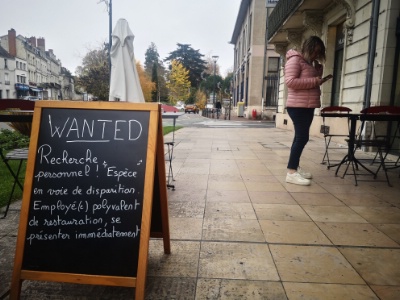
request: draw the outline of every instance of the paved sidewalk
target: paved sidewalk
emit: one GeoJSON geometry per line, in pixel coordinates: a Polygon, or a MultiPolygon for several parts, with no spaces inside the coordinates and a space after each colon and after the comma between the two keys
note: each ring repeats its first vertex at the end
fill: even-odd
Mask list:
{"type": "MultiPolygon", "coordinates": [[[[393,188],[381,181],[361,182],[355,187],[353,177],[336,178],[333,171],[320,164],[324,147],[323,139],[312,137],[303,154],[302,167],[314,175],[311,186],[298,186],[285,183],[286,165],[293,133],[275,128],[207,128],[185,127],[176,132],[173,166],[176,190],[168,192],[172,253],[164,256],[162,241],[155,239],[150,240],[146,299],[252,299],[380,299],[389,300],[400,299],[400,169],[390,172],[393,188]]],[[[59,283],[23,282],[22,299],[134,299],[134,289],[126,288],[63,284],[59,283]]],[[[4,220],[0,220],[0,298],[8,289],[11,277],[19,215],[19,202],[4,220]]]]}

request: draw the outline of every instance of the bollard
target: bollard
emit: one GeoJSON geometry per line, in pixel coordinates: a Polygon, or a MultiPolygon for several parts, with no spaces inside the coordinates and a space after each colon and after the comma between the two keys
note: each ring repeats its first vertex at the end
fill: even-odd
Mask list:
{"type": "Polygon", "coordinates": [[[252,117],[255,121],[257,118],[257,113],[256,109],[253,109],[252,112],[252,117]]]}

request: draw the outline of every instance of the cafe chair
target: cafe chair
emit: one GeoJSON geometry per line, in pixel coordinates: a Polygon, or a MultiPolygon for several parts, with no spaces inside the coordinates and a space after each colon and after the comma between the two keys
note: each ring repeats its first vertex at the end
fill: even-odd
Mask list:
{"type": "MultiPolygon", "coordinates": [[[[322,159],[321,164],[327,164],[328,169],[332,167],[338,166],[340,164],[340,160],[336,159],[332,159],[330,156],[330,150],[346,150],[346,147],[341,147],[336,143],[331,144],[332,138],[338,138],[343,137],[341,138],[345,139],[349,137],[350,125],[350,121],[347,117],[347,130],[332,129],[332,126],[329,126],[326,121],[327,118],[323,117],[322,116],[323,124],[321,128],[321,132],[324,136],[325,146],[325,150],[324,155],[322,159]]],[[[329,113],[348,114],[352,111],[350,108],[343,106],[328,106],[330,107],[325,107],[321,109],[321,113],[329,113]]]]}
{"type": "Polygon", "coordinates": [[[17,185],[21,190],[23,190],[23,183],[20,182],[21,171],[23,163],[27,161],[28,155],[28,148],[19,149],[15,149],[8,152],[4,153],[0,144],[0,155],[1,159],[5,164],[10,173],[13,178],[13,183],[6,208],[4,214],[2,218],[6,218],[13,196],[17,185]],[[17,167],[13,169],[13,164],[11,164],[12,160],[17,162],[17,167]]]}
{"type": "MultiPolygon", "coordinates": [[[[15,149],[10,151],[6,153],[0,144],[0,157],[1,161],[5,164],[13,179],[13,183],[6,208],[4,214],[2,218],[6,218],[14,193],[17,186],[23,191],[23,184],[20,179],[21,175],[21,171],[23,164],[27,161],[28,155],[28,148],[19,149],[15,149]],[[11,162],[17,162],[16,168],[14,163],[11,162]]],[[[34,101],[18,99],[0,99],[0,111],[4,112],[8,115],[15,115],[15,116],[27,114],[32,114],[35,106],[35,102],[34,101]]],[[[31,122],[12,122],[8,125],[23,134],[29,136],[31,129],[31,122]]]]}
{"type": "Polygon", "coordinates": [[[175,186],[173,183],[174,180],[175,182],[172,165],[173,158],[173,154],[175,142],[173,140],[172,142],[168,142],[164,143],[167,147],[167,150],[165,154],[166,158],[165,159],[168,164],[167,186],[168,190],[170,188],[173,190],[175,190],[175,186]]]}
{"type": "MultiPolygon", "coordinates": [[[[384,150],[384,162],[387,170],[398,168],[400,168],[400,122],[389,122],[381,131],[376,133],[376,139],[382,139],[386,141],[386,145],[383,150],[384,150]]],[[[378,110],[376,113],[380,113],[395,114],[400,115],[400,106],[379,106],[377,107],[372,107],[368,110],[371,112],[378,110]]],[[[376,163],[379,153],[377,151],[373,160],[371,164],[376,163]]],[[[400,172],[399,175],[400,178],[400,172]]]]}
{"type": "Polygon", "coordinates": [[[392,114],[400,114],[400,107],[390,106],[376,106],[363,109],[360,116],[361,126],[355,142],[355,153],[357,150],[370,151],[376,151],[375,157],[371,159],[365,158],[357,160],[356,169],[353,174],[357,184],[357,176],[372,174],[374,179],[376,179],[379,171],[383,170],[387,182],[390,187],[391,185],[387,172],[392,167],[388,165],[392,163],[387,160],[388,155],[394,148],[394,144],[397,139],[398,142],[399,128],[399,122],[381,120],[383,119],[379,115],[392,114]],[[377,168],[367,167],[361,162],[369,161],[371,167],[374,163],[378,164],[377,168]],[[358,166],[361,166],[367,173],[360,173],[358,166]]]}

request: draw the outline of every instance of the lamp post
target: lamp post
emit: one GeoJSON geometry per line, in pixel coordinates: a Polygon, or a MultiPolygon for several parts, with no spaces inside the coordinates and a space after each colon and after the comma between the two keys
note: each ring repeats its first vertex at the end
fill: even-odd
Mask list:
{"type": "Polygon", "coordinates": [[[104,2],[106,4],[109,16],[109,37],[108,54],[109,66],[110,76],[111,78],[111,56],[110,56],[112,41],[112,0],[100,0],[98,3],[104,2]]]}
{"type": "Polygon", "coordinates": [[[214,64],[214,70],[213,87],[213,108],[215,108],[216,96],[215,98],[216,82],[216,63],[219,57],[219,56],[214,55],[213,57],[212,55],[212,57],[214,64]]]}

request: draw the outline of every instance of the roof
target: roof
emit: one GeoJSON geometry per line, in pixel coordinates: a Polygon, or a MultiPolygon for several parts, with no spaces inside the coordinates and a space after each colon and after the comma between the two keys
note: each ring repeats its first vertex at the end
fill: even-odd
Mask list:
{"type": "Polygon", "coordinates": [[[0,57],[2,57],[10,59],[14,59],[14,57],[7,52],[4,48],[0,46],[0,57]]]}
{"type": "Polygon", "coordinates": [[[240,34],[243,23],[246,16],[247,11],[250,4],[250,0],[242,0],[240,6],[234,29],[230,43],[231,44],[236,44],[236,42],[240,34]]]}

